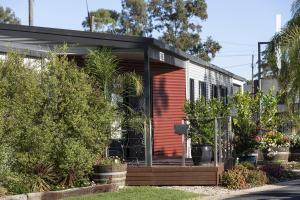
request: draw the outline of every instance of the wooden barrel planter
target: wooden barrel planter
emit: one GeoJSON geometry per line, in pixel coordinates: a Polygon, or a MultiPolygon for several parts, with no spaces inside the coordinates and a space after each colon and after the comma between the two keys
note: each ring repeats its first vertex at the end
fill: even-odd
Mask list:
{"type": "Polygon", "coordinates": [[[127,170],[127,164],[120,164],[118,165],[100,165],[94,166],[94,171],[93,176],[92,178],[95,183],[102,184],[114,184],[118,186],[120,188],[124,187],[125,185],[127,170]]]}
{"type": "Polygon", "coordinates": [[[275,149],[271,152],[263,151],[263,156],[265,161],[281,161],[288,162],[288,161],[290,154],[289,147],[281,147],[277,148],[273,148],[275,149]]]}
{"type": "Polygon", "coordinates": [[[292,161],[300,161],[300,147],[291,147],[290,150],[290,155],[289,160],[292,161]]]}

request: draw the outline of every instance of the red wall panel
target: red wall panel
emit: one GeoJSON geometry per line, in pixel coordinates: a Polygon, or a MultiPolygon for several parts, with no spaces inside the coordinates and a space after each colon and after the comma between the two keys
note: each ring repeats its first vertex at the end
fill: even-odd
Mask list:
{"type": "MultiPolygon", "coordinates": [[[[182,154],[181,136],[174,133],[174,124],[180,124],[185,115],[183,111],[183,108],[186,97],[186,93],[185,70],[177,67],[158,63],[151,63],[152,91],[152,103],[153,147],[153,151],[154,157],[180,157],[182,154]]],[[[126,71],[134,71],[142,76],[144,71],[143,68],[143,63],[131,62],[122,62],[120,66],[126,71]]]]}
{"type": "Polygon", "coordinates": [[[185,73],[184,69],[179,68],[171,66],[156,65],[151,68],[152,72],[152,82],[153,116],[153,138],[154,142],[153,146],[154,156],[173,157],[178,157],[182,155],[181,136],[175,134],[174,129],[174,124],[180,124],[185,115],[183,111],[183,106],[186,98],[185,87],[185,73]]]}

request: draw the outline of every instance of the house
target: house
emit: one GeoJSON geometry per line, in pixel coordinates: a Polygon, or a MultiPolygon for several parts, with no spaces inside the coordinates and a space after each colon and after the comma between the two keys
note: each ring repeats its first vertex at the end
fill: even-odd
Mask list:
{"type": "MultiPolygon", "coordinates": [[[[231,96],[237,88],[243,88],[244,79],[236,75],[216,66],[189,55],[179,49],[173,48],[153,38],[138,37],[115,35],[108,34],[60,29],[14,25],[0,24],[0,54],[5,55],[8,51],[13,50],[21,52],[25,54],[30,58],[38,58],[43,56],[58,46],[66,44],[70,47],[66,53],[69,57],[75,59],[80,66],[84,66],[84,56],[92,49],[100,47],[109,47],[119,60],[120,68],[125,71],[134,71],[143,77],[144,92],[141,100],[131,99],[127,101],[135,101],[133,104],[143,109],[146,115],[152,119],[147,125],[146,130],[145,138],[136,138],[136,133],[127,133],[126,137],[127,143],[131,143],[126,151],[127,158],[138,159],[142,159],[145,154],[147,166],[152,164],[152,156],[155,158],[173,158],[182,156],[182,137],[174,133],[174,124],[181,124],[185,116],[183,109],[184,102],[188,99],[192,100],[202,96],[207,98],[223,96],[224,97],[231,96]]],[[[184,149],[184,154],[189,153],[189,149],[184,149]]]]}
{"type": "MultiPolygon", "coordinates": [[[[189,60],[186,63],[186,85],[187,91],[186,98],[191,101],[193,101],[201,97],[207,100],[220,97],[224,98],[225,103],[229,102],[228,101],[228,97],[232,96],[239,90],[243,90],[246,79],[230,72],[210,63],[204,61],[200,59],[193,56],[189,56],[189,60]]],[[[188,138],[187,143],[187,157],[191,157],[191,142],[188,138]]]]}

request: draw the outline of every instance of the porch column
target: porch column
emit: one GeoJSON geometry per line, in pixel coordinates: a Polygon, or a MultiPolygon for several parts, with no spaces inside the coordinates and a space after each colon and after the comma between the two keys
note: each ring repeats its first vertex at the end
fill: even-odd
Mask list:
{"type": "Polygon", "coordinates": [[[150,64],[148,52],[148,47],[146,46],[144,50],[144,111],[149,120],[145,123],[145,165],[148,166],[152,166],[152,138],[151,119],[152,115],[151,113],[152,109],[151,102],[151,79],[150,64]]]}

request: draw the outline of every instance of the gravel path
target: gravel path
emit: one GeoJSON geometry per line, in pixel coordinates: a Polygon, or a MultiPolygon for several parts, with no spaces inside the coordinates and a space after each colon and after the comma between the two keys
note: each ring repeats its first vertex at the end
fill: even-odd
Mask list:
{"type": "Polygon", "coordinates": [[[165,188],[171,188],[186,191],[193,192],[206,195],[205,197],[200,198],[200,200],[219,200],[238,196],[251,193],[253,192],[257,192],[271,190],[275,190],[286,187],[288,185],[294,182],[300,180],[295,180],[293,181],[283,182],[279,184],[273,185],[268,185],[242,190],[229,190],[223,187],[219,187],[201,186],[168,186],[165,188]]]}

